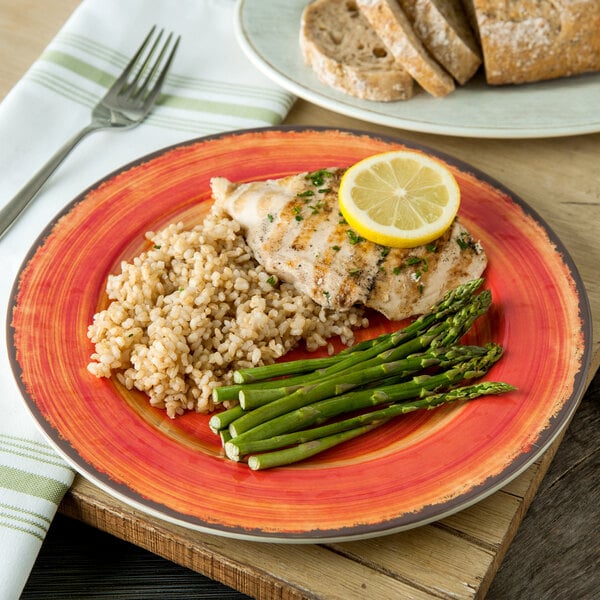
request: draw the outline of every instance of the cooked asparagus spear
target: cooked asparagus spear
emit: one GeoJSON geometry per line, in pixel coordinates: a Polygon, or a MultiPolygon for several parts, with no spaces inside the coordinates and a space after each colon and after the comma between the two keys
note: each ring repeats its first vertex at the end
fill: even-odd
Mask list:
{"type": "Polygon", "coordinates": [[[419,410],[431,410],[441,405],[461,400],[469,400],[486,395],[499,394],[514,390],[514,387],[502,382],[483,382],[477,384],[452,389],[448,391],[416,400],[394,404],[384,408],[323,426],[261,440],[251,441],[237,445],[230,441],[225,444],[227,456],[234,460],[240,460],[243,456],[248,455],[248,465],[252,470],[264,469],[295,463],[369,431],[400,415],[419,410]]]}
{"type": "Polygon", "coordinates": [[[244,441],[243,436],[239,436],[235,441],[227,440],[225,447],[227,456],[233,460],[238,460],[249,454],[274,450],[303,443],[338,433],[371,423],[381,423],[386,422],[395,417],[419,410],[431,410],[441,405],[463,400],[470,400],[486,395],[495,395],[514,390],[514,386],[501,382],[483,382],[451,389],[450,390],[413,400],[391,404],[383,408],[371,411],[355,416],[316,427],[256,440],[248,439],[244,441]]]}
{"type": "MultiPolygon", "coordinates": [[[[263,439],[309,427],[323,422],[327,419],[343,414],[379,405],[423,397],[436,391],[457,385],[464,380],[483,376],[502,355],[502,347],[490,343],[484,356],[478,355],[448,369],[432,375],[419,375],[406,382],[388,386],[357,390],[335,397],[330,397],[304,406],[286,410],[271,418],[268,417],[243,432],[231,431],[235,421],[229,426],[232,434],[231,444],[235,444],[254,439],[263,439]]],[[[261,409],[257,409],[249,414],[261,409]]]]}
{"type": "Polygon", "coordinates": [[[470,302],[455,314],[451,315],[441,322],[431,327],[421,335],[398,345],[387,346],[394,337],[394,333],[382,344],[381,350],[375,351],[379,344],[374,345],[370,350],[350,354],[347,359],[332,367],[333,371],[326,369],[318,380],[296,390],[289,395],[273,400],[248,412],[229,424],[231,434],[235,437],[265,421],[330,395],[329,384],[339,377],[347,378],[348,374],[364,368],[378,365],[391,360],[397,360],[415,353],[421,352],[428,348],[441,345],[442,340],[448,345],[453,344],[470,328],[475,319],[487,311],[491,303],[491,294],[486,290],[471,298],[470,302]]]}

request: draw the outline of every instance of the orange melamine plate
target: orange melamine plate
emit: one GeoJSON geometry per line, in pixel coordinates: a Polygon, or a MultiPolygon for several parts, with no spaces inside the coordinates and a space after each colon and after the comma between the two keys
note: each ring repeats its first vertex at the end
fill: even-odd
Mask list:
{"type": "MultiPolygon", "coordinates": [[[[258,473],[224,458],[217,437],[208,431],[208,416],[192,414],[173,420],[149,406],[144,394],[126,391],[114,380],[96,379],[85,370],[93,348],[85,333],[94,313],[106,305],[104,290],[107,276],[146,247],[145,232],[179,220],[191,226],[200,220],[210,204],[209,178],[218,175],[234,180],[262,179],[333,166],[347,166],[370,154],[413,146],[399,140],[359,132],[312,128],[268,128],[230,133],[194,140],[143,158],[115,172],[79,196],[48,227],[29,253],[13,292],[13,309],[8,326],[13,368],[27,404],[44,433],[74,468],[106,491],[142,511],[193,529],[246,539],[283,542],[310,542],[356,539],[399,531],[436,520],[473,504],[503,486],[539,457],[568,423],[584,391],[591,346],[591,317],[585,290],[568,253],[554,234],[522,200],[472,167],[428,149],[418,148],[446,162],[456,175],[463,195],[459,218],[483,244],[489,258],[485,285],[493,292],[494,306],[468,336],[477,343],[496,341],[505,347],[505,355],[486,378],[513,383],[519,391],[405,416],[364,436],[297,465],[258,473]]],[[[374,335],[393,325],[377,318],[371,328],[359,336],[374,335]]]]}

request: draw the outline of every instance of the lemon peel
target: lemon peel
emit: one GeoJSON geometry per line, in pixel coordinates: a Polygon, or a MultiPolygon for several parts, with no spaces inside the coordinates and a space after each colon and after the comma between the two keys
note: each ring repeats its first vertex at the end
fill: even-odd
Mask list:
{"type": "Polygon", "coordinates": [[[460,205],[460,188],[450,169],[442,162],[421,152],[408,150],[397,150],[369,156],[348,168],[341,179],[338,195],[340,211],[349,225],[361,236],[375,243],[386,246],[408,248],[424,245],[438,238],[452,225],[460,205]]]}

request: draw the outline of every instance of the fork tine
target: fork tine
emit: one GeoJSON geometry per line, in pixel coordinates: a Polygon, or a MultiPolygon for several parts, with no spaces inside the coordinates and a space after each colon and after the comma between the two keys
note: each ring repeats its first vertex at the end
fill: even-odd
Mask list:
{"type": "MultiPolygon", "coordinates": [[[[149,91],[144,101],[144,108],[149,108],[154,102],[162,87],[163,83],[177,50],[181,37],[180,35],[176,39],[167,59],[153,86],[149,91]]],[[[171,33],[164,45],[159,57],[155,64],[151,74],[149,75],[144,83],[144,87],[148,84],[156,72],[172,37],[171,33]]]]}
{"type": "Polygon", "coordinates": [[[139,81],[144,73],[147,69],[150,62],[163,35],[164,31],[162,28],[147,54],[142,64],[137,68],[135,76],[131,82],[127,85],[127,89],[125,89],[125,85],[120,92],[124,93],[127,91],[128,95],[134,97],[137,95],[136,88],[139,81]]]}
{"type": "MultiPolygon", "coordinates": [[[[166,51],[174,34],[170,33],[160,52],[139,88],[134,94],[134,96],[142,95],[144,91],[148,88],[150,82],[155,75],[162,61],[166,51]]],[[[163,32],[161,30],[161,34],[152,49],[151,53],[153,53],[163,32]]],[[[147,65],[148,59],[142,68],[145,70],[147,65]]],[[[140,74],[141,76],[141,69],[140,74]]]]}
{"type": "Polygon", "coordinates": [[[113,92],[117,92],[122,89],[134,67],[142,55],[153,35],[157,26],[153,26],[145,39],[135,54],[126,66],[122,72],[109,89],[108,93],[113,92]]]}

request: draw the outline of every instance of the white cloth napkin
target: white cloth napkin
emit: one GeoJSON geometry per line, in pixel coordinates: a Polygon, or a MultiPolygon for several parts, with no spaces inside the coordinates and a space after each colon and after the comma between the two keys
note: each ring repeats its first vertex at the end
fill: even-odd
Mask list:
{"type": "MultiPolygon", "coordinates": [[[[0,241],[0,320],[4,331],[10,291],[26,252],[52,216],[80,192],[106,174],[139,156],[187,139],[223,131],[277,124],[284,118],[295,99],[257,72],[235,43],[234,32],[235,0],[83,0],[67,23],[27,73],[0,105],[0,206],[7,202],[58,147],[89,122],[91,110],[154,24],[183,36],[163,90],[164,99],[141,126],[129,131],[100,131],[85,138],[46,184],[34,202],[0,241]]],[[[9,364],[6,342],[0,347],[0,582],[0,599],[18,599],[61,499],[73,481],[73,471],[45,441],[23,403],[9,364]]]]}

